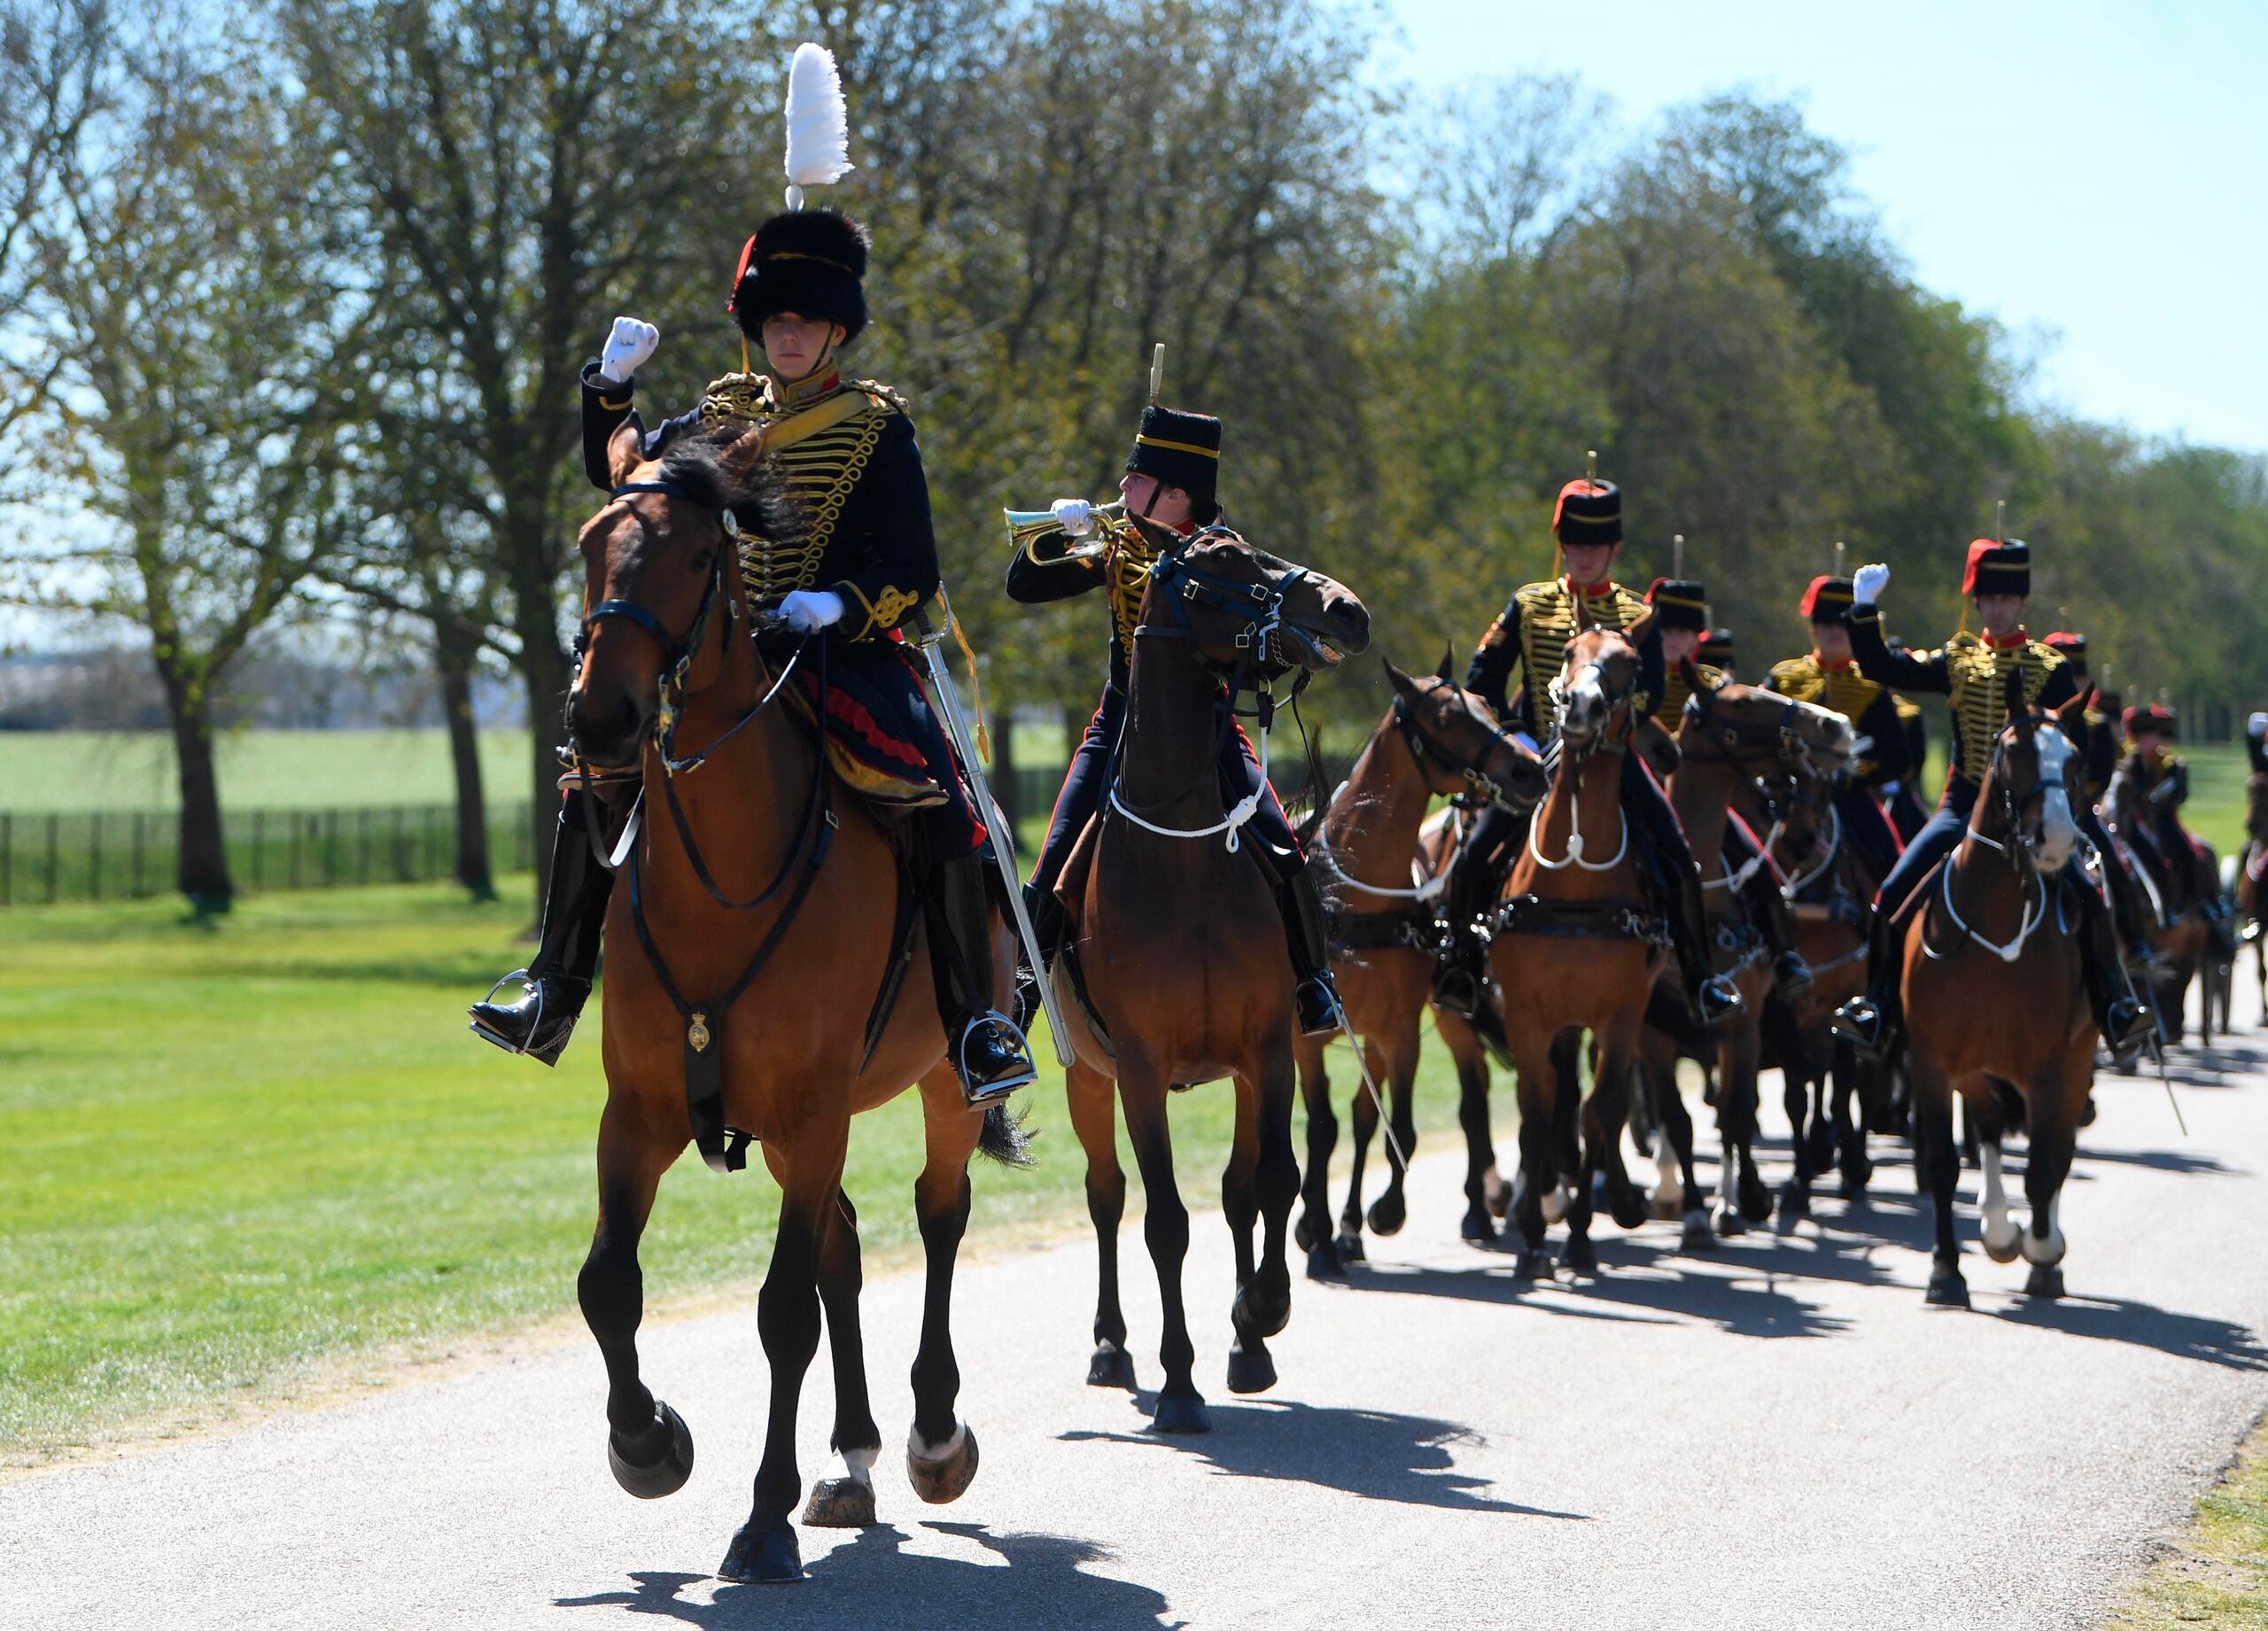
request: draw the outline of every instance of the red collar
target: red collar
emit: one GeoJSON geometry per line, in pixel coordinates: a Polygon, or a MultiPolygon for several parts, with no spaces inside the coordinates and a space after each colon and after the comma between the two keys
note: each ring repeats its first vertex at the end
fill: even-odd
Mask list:
{"type": "Polygon", "coordinates": [[[1852,669],[1855,665],[1855,658],[1827,659],[1814,649],[1811,655],[1811,660],[1824,672],[1841,672],[1852,669]]]}
{"type": "Polygon", "coordinates": [[[1995,650],[2004,651],[2019,648],[2028,643],[2030,638],[2023,625],[2020,625],[2010,634],[2003,636],[1985,634],[1986,643],[1995,650]]]}
{"type": "Polygon", "coordinates": [[[1587,600],[1601,598],[1612,593],[1617,586],[1611,578],[1591,585],[1580,586],[1575,584],[1571,574],[1563,574],[1562,584],[1571,594],[1587,600]]]}

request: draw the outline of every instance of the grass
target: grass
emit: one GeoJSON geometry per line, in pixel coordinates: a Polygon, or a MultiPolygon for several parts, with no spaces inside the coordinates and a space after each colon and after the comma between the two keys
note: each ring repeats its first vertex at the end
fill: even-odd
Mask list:
{"type": "Polygon", "coordinates": [[[2186,1533],[2162,1557],[2109,1620],[2109,1625],[2155,1631],[2202,1624],[2231,1627],[2268,1627],[2268,1424],[2258,1425],[2220,1483],[2199,1501],[2186,1533]]]}
{"type": "MultiPolygon", "coordinates": [[[[568,1316],[593,1215],[592,1143],[603,1092],[595,1023],[584,1029],[555,1073],[494,1052],[465,1032],[463,1005],[524,957],[524,905],[476,906],[438,885],[251,897],[227,920],[194,927],[163,903],[12,911],[0,947],[0,1138],[9,1177],[0,1187],[0,1464],[33,1464],[113,1436],[206,1420],[240,1402],[313,1389],[361,1356],[432,1356],[461,1339],[568,1316]]],[[[755,1286],[765,1266],[777,1192],[763,1175],[714,1178],[689,1154],[665,1181],[645,1252],[649,1291],[659,1304],[755,1286]]],[[[1053,1081],[1024,1096],[1039,1138],[1035,1171],[978,1167],[971,1248],[1084,1225],[1081,1161],[1053,1081]]],[[[919,1109],[911,1094],[858,1122],[846,1184],[860,1210],[872,1264],[917,1252],[909,1191],[921,1148],[919,1109]]],[[[1213,1194],[1230,1131],[1231,1095],[1208,1088],[1175,1100],[1176,1141],[1184,1194],[1200,1205],[1213,1194]]],[[[1453,1129],[1452,1083],[1444,1060],[1433,1060],[1419,1099],[1429,1128],[1453,1129]]],[[[1125,1239],[1139,1260],[1138,1222],[1125,1239]]]]}

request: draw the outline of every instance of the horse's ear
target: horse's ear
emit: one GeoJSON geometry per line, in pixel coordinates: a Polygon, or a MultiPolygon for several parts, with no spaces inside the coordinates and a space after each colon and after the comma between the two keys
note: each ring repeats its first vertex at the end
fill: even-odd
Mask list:
{"type": "Polygon", "coordinates": [[[1718,686],[1713,687],[1705,682],[1697,664],[1692,656],[1689,655],[1679,660],[1679,672],[1689,692],[1697,693],[1720,688],[1722,681],[1720,677],[1718,686]]]}
{"type": "Polygon", "coordinates": [[[2087,701],[2087,693],[2077,691],[2054,711],[2061,728],[2076,742],[2081,740],[2085,726],[2085,717],[2087,701]]]}
{"type": "Polygon", "coordinates": [[[1453,678],[1454,648],[1452,643],[1445,640],[1443,654],[1434,677],[1448,681],[1453,678]]]}
{"type": "Polygon", "coordinates": [[[2008,722],[2012,723],[2027,714],[2023,696],[2023,674],[2020,665],[2012,665],[2005,678],[2004,698],[2008,722]]]}
{"type": "Polygon", "coordinates": [[[1414,698],[1419,690],[1414,679],[1389,660],[1382,657],[1381,663],[1392,686],[1399,695],[1408,698],[1414,698]]]}
{"type": "Polygon", "coordinates": [[[765,453],[765,431],[762,425],[751,425],[720,451],[719,462],[729,476],[738,481],[745,481],[765,453]]]}
{"type": "Polygon", "coordinates": [[[610,437],[607,447],[610,477],[613,485],[618,487],[626,482],[631,475],[644,460],[642,447],[642,430],[633,416],[625,420],[610,437]]]}
{"type": "Polygon", "coordinates": [[[1656,612],[1651,608],[1637,617],[1619,633],[1633,648],[1642,648],[1655,631],[1656,612]]]}

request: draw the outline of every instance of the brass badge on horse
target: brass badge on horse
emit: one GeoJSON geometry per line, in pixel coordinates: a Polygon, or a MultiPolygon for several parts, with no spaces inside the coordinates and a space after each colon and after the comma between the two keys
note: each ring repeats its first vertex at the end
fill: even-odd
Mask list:
{"type": "Polygon", "coordinates": [[[692,1014],[687,1034],[687,1044],[696,1052],[706,1052],[711,1039],[711,1033],[706,1022],[705,1011],[696,1010],[692,1014]]]}

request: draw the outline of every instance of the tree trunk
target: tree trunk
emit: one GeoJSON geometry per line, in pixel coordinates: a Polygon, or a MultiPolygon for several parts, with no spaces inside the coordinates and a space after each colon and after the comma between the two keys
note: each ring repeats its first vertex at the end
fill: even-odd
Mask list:
{"type": "Polygon", "coordinates": [[[210,713],[201,696],[192,701],[187,687],[168,675],[165,686],[176,752],[180,796],[177,886],[200,916],[228,913],[232,904],[233,888],[229,871],[213,750],[210,713]]]}
{"type": "MultiPolygon", "coordinates": [[[[1022,818],[1018,794],[1012,710],[1004,705],[994,710],[990,728],[993,759],[990,773],[992,793],[1011,829],[1005,838],[1012,851],[1015,844],[1015,828],[1022,818]]],[[[984,818],[989,821],[990,812],[983,812],[984,818]]]]}
{"type": "Polygon", "coordinates": [[[548,889],[553,843],[558,822],[560,767],[555,749],[566,734],[563,716],[564,695],[572,678],[554,641],[539,644],[524,640],[519,666],[526,688],[532,745],[532,850],[534,866],[534,900],[540,907],[548,889]]]}
{"type": "Polygon", "coordinates": [[[451,752],[455,791],[455,879],[478,903],[496,899],[487,840],[485,797],[472,697],[475,648],[461,632],[436,624],[436,656],[451,752]]]}

